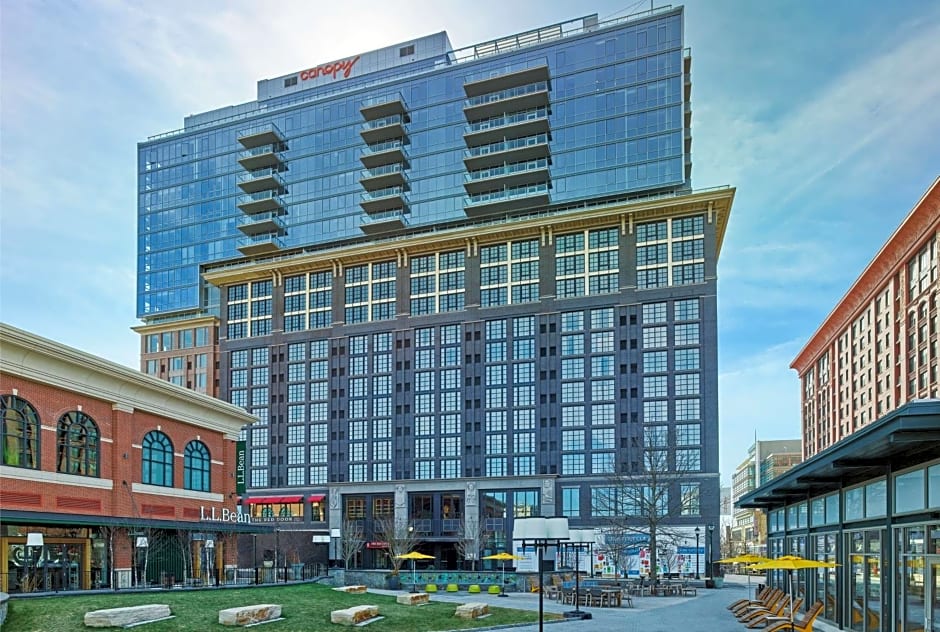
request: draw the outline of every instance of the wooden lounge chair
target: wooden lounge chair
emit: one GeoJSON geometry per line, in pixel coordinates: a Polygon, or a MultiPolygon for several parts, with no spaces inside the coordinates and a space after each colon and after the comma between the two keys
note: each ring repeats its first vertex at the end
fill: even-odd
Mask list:
{"type": "Polygon", "coordinates": [[[735,616],[739,616],[744,613],[753,608],[762,607],[766,608],[772,606],[779,600],[783,598],[786,594],[781,588],[775,588],[766,590],[762,593],[760,598],[756,600],[739,600],[734,608],[730,608],[735,616]]]}
{"type": "Polygon", "coordinates": [[[781,616],[789,603],[790,599],[788,595],[785,595],[775,600],[766,607],[761,607],[753,606],[749,607],[747,611],[737,615],[738,620],[746,624],[758,617],[773,616],[781,616]]]}
{"type": "Polygon", "coordinates": [[[783,607],[784,603],[788,598],[787,593],[781,590],[775,589],[768,597],[765,601],[754,603],[749,603],[742,606],[732,612],[738,618],[746,617],[749,613],[760,610],[778,610],[783,607]]]}
{"type": "Polygon", "coordinates": [[[727,607],[728,610],[734,610],[741,606],[751,603],[760,601],[768,596],[774,589],[766,586],[755,594],[755,599],[743,598],[731,603],[727,607]]]}
{"type": "MultiPolygon", "coordinates": [[[[786,600],[784,600],[784,604],[779,613],[774,614],[769,611],[755,613],[747,621],[743,621],[748,628],[761,628],[767,626],[771,621],[771,617],[788,617],[791,609],[786,607],[786,600]]],[[[802,607],[803,603],[803,598],[797,598],[794,603],[792,609],[794,613],[802,607]]]]}
{"type": "Polygon", "coordinates": [[[782,632],[786,630],[794,632],[812,632],[814,621],[823,609],[823,605],[822,601],[816,601],[813,605],[804,615],[799,618],[792,621],[777,621],[770,624],[765,630],[765,632],[782,632]]]}

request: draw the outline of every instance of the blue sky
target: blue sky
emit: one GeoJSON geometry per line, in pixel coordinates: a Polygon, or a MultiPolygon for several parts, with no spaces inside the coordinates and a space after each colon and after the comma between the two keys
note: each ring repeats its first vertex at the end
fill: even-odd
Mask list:
{"type": "MultiPolygon", "coordinates": [[[[693,181],[696,188],[730,183],[738,189],[719,267],[721,473],[726,483],[756,433],[763,438],[799,438],[798,380],[788,364],[940,172],[940,80],[940,4],[921,2],[691,0],[686,5],[686,37],[693,54],[693,181]]],[[[121,0],[2,1],[0,18],[0,321],[137,368],[139,340],[129,327],[135,325],[136,143],[150,135],[182,127],[183,116],[254,99],[256,81],[445,29],[456,48],[595,12],[606,19],[648,8],[650,4],[603,0],[585,5],[556,1],[394,2],[125,2],[121,0]]]]}

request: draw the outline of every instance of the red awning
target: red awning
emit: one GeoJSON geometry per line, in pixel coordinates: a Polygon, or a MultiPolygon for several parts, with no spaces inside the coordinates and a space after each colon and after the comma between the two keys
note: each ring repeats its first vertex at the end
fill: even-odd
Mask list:
{"type": "Polygon", "coordinates": [[[321,502],[325,499],[325,495],[313,495],[308,498],[308,502],[321,502]]]}
{"type": "Polygon", "coordinates": [[[287,503],[292,503],[301,502],[303,498],[302,496],[278,496],[276,497],[256,497],[250,498],[245,501],[246,504],[264,504],[287,503]]]}

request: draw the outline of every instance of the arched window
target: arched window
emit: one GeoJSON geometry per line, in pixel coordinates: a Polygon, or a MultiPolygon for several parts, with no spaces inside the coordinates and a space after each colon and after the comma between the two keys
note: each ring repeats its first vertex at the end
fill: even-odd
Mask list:
{"type": "Polygon", "coordinates": [[[72,411],[65,414],[59,419],[57,431],[57,471],[62,473],[91,476],[99,476],[99,460],[100,456],[99,445],[99,430],[92,418],[79,411],[72,411]]]}
{"type": "Polygon", "coordinates": [[[3,451],[2,458],[2,465],[38,469],[40,449],[39,443],[40,433],[40,422],[38,414],[31,404],[15,395],[1,395],[0,400],[0,443],[3,451]]]}
{"type": "Polygon", "coordinates": [[[171,442],[165,434],[159,431],[152,431],[146,434],[142,443],[142,483],[169,487],[173,487],[173,447],[171,442]]]}
{"type": "Polygon", "coordinates": [[[184,489],[210,492],[210,455],[208,450],[202,442],[194,440],[187,444],[184,453],[184,489]]]}

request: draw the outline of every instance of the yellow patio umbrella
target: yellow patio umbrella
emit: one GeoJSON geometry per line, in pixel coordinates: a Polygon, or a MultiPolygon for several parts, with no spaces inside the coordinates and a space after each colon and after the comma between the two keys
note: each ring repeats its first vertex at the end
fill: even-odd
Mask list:
{"type": "MultiPolygon", "coordinates": [[[[770,558],[765,557],[753,554],[744,554],[735,556],[718,560],[718,563],[733,564],[753,564],[770,561],[770,558]]],[[[748,595],[750,599],[751,579],[750,573],[747,575],[748,583],[748,595]]]]}
{"type": "Polygon", "coordinates": [[[826,562],[808,559],[797,556],[785,555],[768,561],[756,563],[749,566],[749,568],[759,570],[787,570],[789,575],[788,587],[790,610],[790,621],[792,626],[794,615],[793,610],[792,571],[813,568],[834,568],[840,565],[834,562],[826,562]]]}
{"type": "Polygon", "coordinates": [[[521,560],[526,558],[506,552],[501,552],[496,554],[485,556],[482,559],[498,560],[503,562],[502,567],[502,584],[501,584],[499,596],[503,597],[508,596],[504,594],[505,580],[505,561],[510,560],[521,560]]]}
{"type": "Polygon", "coordinates": [[[416,592],[416,575],[415,560],[422,560],[435,559],[434,556],[424,554],[417,551],[411,551],[411,552],[395,556],[398,559],[412,560],[413,580],[413,587],[412,591],[416,592]]]}

